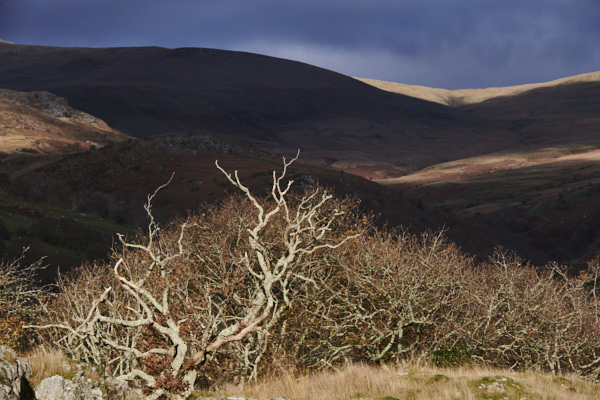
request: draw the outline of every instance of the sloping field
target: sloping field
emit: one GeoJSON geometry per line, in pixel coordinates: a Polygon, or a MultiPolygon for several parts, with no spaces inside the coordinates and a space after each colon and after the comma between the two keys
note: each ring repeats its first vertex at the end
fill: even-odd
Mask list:
{"type": "Polygon", "coordinates": [[[98,148],[115,141],[125,140],[127,136],[109,127],[104,121],[83,112],[73,109],[65,100],[47,92],[17,92],[0,88],[0,155],[21,154],[58,154],[78,152],[92,148],[98,148]]]}
{"type": "Polygon", "coordinates": [[[595,143],[584,143],[576,145],[549,147],[483,156],[437,165],[400,178],[377,180],[381,183],[401,192],[410,197],[415,196],[428,205],[442,207],[464,218],[486,226],[491,235],[504,236],[504,244],[520,251],[522,255],[539,263],[551,260],[569,261],[593,254],[600,245],[598,231],[600,220],[600,145],[595,143]]]}
{"type": "Polygon", "coordinates": [[[421,194],[423,198],[436,204],[455,208],[459,213],[468,214],[492,212],[509,204],[515,205],[524,204],[532,201],[536,204],[558,196],[562,192],[561,198],[569,198],[579,194],[588,192],[591,187],[600,184],[600,151],[597,144],[583,144],[574,146],[552,147],[529,152],[499,153],[440,164],[403,177],[377,180],[382,184],[407,189],[411,192],[421,194]],[[494,195],[502,198],[494,202],[494,195]],[[455,196],[449,188],[455,188],[455,196]],[[478,199],[481,203],[473,206],[478,199]]]}

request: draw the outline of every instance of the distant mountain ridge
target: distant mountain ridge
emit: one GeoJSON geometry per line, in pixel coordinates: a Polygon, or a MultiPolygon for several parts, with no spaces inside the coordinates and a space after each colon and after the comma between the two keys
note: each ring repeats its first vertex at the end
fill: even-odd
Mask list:
{"type": "Polygon", "coordinates": [[[290,154],[301,148],[306,161],[343,167],[359,165],[381,166],[402,173],[442,161],[507,147],[519,139],[499,124],[430,102],[383,91],[349,77],[302,63],[254,54],[199,48],[166,49],[157,47],[93,49],[11,45],[0,47],[0,87],[24,91],[45,90],[65,98],[76,108],[97,116],[123,132],[140,137],[173,132],[203,133],[256,146],[269,151],[290,154]],[[445,148],[442,155],[431,148],[445,148]],[[475,133],[478,141],[469,140],[475,133]]]}
{"type": "Polygon", "coordinates": [[[573,77],[541,85],[526,85],[518,87],[445,91],[437,89],[359,80],[303,63],[249,53],[197,48],[168,49],[157,47],[117,48],[68,48],[20,45],[0,45],[0,88],[24,91],[48,91],[67,99],[73,107],[103,119],[111,126],[133,136],[143,137],[176,132],[211,135],[217,138],[247,144],[270,152],[291,155],[301,148],[304,162],[341,168],[365,176],[378,178],[403,175],[439,163],[526,146],[594,140],[599,125],[600,83],[597,75],[573,77]]]}
{"type": "Polygon", "coordinates": [[[600,71],[576,75],[547,82],[520,85],[504,87],[495,87],[475,89],[461,89],[449,90],[416,85],[411,85],[393,82],[362,78],[355,78],[361,81],[386,91],[405,95],[453,107],[471,104],[479,103],[492,98],[503,96],[515,96],[531,90],[561,85],[600,81],[600,71]]]}

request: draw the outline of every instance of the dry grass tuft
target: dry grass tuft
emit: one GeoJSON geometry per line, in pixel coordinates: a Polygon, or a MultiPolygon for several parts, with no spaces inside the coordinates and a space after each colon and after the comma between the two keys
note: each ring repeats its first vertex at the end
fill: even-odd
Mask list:
{"type": "Polygon", "coordinates": [[[470,400],[483,399],[531,400],[536,399],[561,400],[588,400],[600,398],[600,385],[572,376],[559,377],[531,372],[519,372],[483,367],[470,367],[450,369],[440,369],[427,366],[409,365],[399,368],[380,368],[361,365],[350,365],[339,371],[323,371],[298,378],[289,373],[263,380],[259,383],[224,387],[222,392],[228,395],[242,396],[257,399],[270,399],[280,396],[287,399],[308,400],[330,400],[363,399],[391,400],[396,399],[426,400],[459,399],[470,400]]]}
{"type": "Polygon", "coordinates": [[[36,348],[24,356],[33,362],[33,370],[31,382],[33,387],[36,387],[43,379],[57,375],[67,378],[72,378],[78,370],[76,365],[75,365],[66,358],[60,350],[54,349],[50,349],[36,348]]]}

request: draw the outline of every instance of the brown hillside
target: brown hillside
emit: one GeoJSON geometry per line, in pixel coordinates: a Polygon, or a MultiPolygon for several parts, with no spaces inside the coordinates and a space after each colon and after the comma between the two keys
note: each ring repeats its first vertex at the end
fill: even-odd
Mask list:
{"type": "Polygon", "coordinates": [[[378,87],[449,105],[477,116],[499,122],[521,138],[512,149],[437,164],[396,179],[378,180],[430,206],[441,207],[487,229],[491,235],[522,255],[541,264],[549,260],[574,261],[596,254],[600,246],[600,209],[597,205],[598,179],[598,148],[600,141],[600,71],[544,83],[511,87],[451,91],[383,82],[370,82],[378,87]]]}
{"type": "Polygon", "coordinates": [[[17,92],[0,88],[0,155],[23,154],[59,154],[75,152],[103,146],[114,141],[125,140],[127,136],[111,128],[103,121],[88,114],[71,108],[65,100],[47,92],[17,92]]]}
{"type": "Polygon", "coordinates": [[[508,128],[520,138],[514,147],[515,149],[522,145],[553,145],[592,141],[597,140],[600,127],[600,72],[594,72],[543,83],[499,88],[447,90],[377,81],[363,80],[382,89],[404,94],[450,106],[485,119],[492,120],[508,128]]]}
{"type": "Polygon", "coordinates": [[[600,243],[600,152],[598,144],[590,143],[537,148],[533,147],[524,148],[520,151],[498,153],[459,160],[430,167],[403,177],[378,181],[412,198],[417,198],[431,207],[441,207],[479,226],[510,248],[539,264],[552,260],[578,262],[597,253],[600,243]]]}
{"type": "MultiPolygon", "coordinates": [[[[149,193],[168,181],[173,173],[173,181],[161,191],[156,206],[164,216],[183,215],[188,211],[196,211],[202,204],[218,201],[234,189],[215,166],[216,159],[227,171],[239,170],[239,177],[250,187],[266,195],[263,190],[270,187],[272,172],[281,170],[282,161],[280,157],[247,146],[221,141],[205,135],[192,135],[171,134],[138,139],[111,145],[96,151],[68,155],[23,177],[33,181],[39,176],[64,182],[76,193],[91,191],[107,194],[114,205],[126,207],[128,212],[143,215],[143,206],[149,193]]],[[[333,189],[338,196],[355,195],[363,200],[365,211],[372,210],[381,215],[380,222],[389,221],[394,225],[403,224],[419,231],[442,226],[446,219],[419,208],[407,199],[370,180],[343,172],[296,162],[290,172],[290,178],[295,181],[294,188],[299,189],[306,185],[318,184],[333,189]]]]}

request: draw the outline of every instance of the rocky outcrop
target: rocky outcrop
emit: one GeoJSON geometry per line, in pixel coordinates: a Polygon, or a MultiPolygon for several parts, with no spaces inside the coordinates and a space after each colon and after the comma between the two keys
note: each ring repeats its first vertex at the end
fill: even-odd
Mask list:
{"type": "Polygon", "coordinates": [[[109,377],[99,381],[93,381],[85,376],[83,370],[74,377],[69,380],[57,375],[43,380],[34,391],[30,383],[32,372],[32,362],[24,358],[18,357],[14,351],[6,346],[0,345],[0,400],[89,400],[118,399],[144,399],[140,392],[129,388],[126,382],[109,377]]]}
{"type": "Polygon", "coordinates": [[[96,118],[88,114],[75,110],[69,106],[68,102],[63,98],[57,96],[52,93],[44,91],[28,92],[21,92],[4,89],[0,89],[0,99],[4,99],[28,107],[37,109],[44,112],[49,115],[59,118],[64,117],[74,117],[80,120],[85,120],[91,122],[95,122],[96,118]]]}
{"type": "Polygon", "coordinates": [[[37,399],[42,400],[90,400],[119,399],[143,399],[144,397],[137,391],[130,388],[126,382],[112,378],[104,379],[100,381],[93,381],[85,376],[84,372],[80,372],[70,380],[57,375],[43,380],[37,387],[35,391],[37,399]]]}
{"type": "Polygon", "coordinates": [[[35,399],[35,394],[29,383],[32,372],[32,362],[23,358],[17,357],[15,352],[11,349],[5,346],[0,345],[0,400],[24,400],[35,399]]]}
{"type": "Polygon", "coordinates": [[[93,383],[90,379],[86,379],[82,371],[71,380],[66,379],[58,375],[44,379],[36,389],[35,391],[37,399],[59,400],[102,400],[104,397],[101,389],[99,389],[97,383],[93,383]]]}
{"type": "MultiPolygon", "coordinates": [[[[32,362],[24,358],[17,357],[16,353],[8,347],[0,345],[0,400],[103,400],[107,399],[116,400],[141,400],[145,398],[139,389],[131,389],[126,382],[110,377],[103,378],[98,381],[94,381],[86,377],[83,371],[78,372],[72,379],[67,379],[58,375],[42,380],[34,391],[29,383],[32,373],[32,362]]],[[[200,397],[199,400],[255,400],[250,398],[240,397],[220,397],[200,397]]],[[[285,398],[278,396],[272,400],[285,400],[285,398]]]]}

